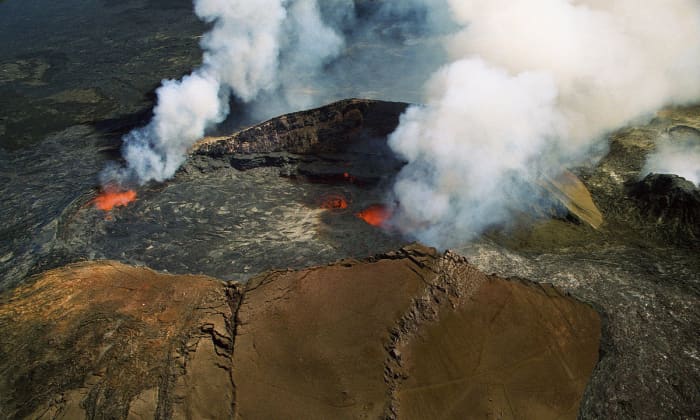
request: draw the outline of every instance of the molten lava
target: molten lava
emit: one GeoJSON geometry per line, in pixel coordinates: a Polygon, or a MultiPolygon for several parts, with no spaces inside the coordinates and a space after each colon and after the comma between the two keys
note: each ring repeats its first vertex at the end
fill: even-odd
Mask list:
{"type": "Polygon", "coordinates": [[[109,189],[101,192],[94,200],[95,206],[104,211],[110,211],[115,207],[126,206],[130,203],[136,200],[137,196],[135,190],[119,191],[109,189]]]}
{"type": "Polygon", "coordinates": [[[323,209],[346,209],[348,206],[348,202],[344,196],[337,194],[325,196],[320,206],[323,209]]]}
{"type": "Polygon", "coordinates": [[[343,178],[347,181],[351,183],[355,183],[357,180],[357,178],[349,173],[348,172],[344,172],[343,174],[343,178]]]}
{"type": "Polygon", "coordinates": [[[356,214],[356,216],[372,226],[379,227],[385,224],[385,223],[391,216],[391,210],[384,205],[380,204],[374,204],[356,214]]]}

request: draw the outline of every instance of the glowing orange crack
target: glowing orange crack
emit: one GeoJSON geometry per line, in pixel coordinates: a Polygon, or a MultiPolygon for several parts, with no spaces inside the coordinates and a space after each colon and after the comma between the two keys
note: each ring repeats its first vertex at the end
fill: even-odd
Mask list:
{"type": "Polygon", "coordinates": [[[321,209],[344,209],[348,208],[348,202],[346,198],[342,195],[338,194],[329,194],[324,197],[320,205],[321,209]]]}
{"type": "Polygon", "coordinates": [[[391,217],[391,211],[385,205],[379,204],[374,204],[363,210],[357,213],[356,212],[356,216],[372,226],[379,227],[385,224],[387,220],[391,217]]]}
{"type": "Polygon", "coordinates": [[[105,211],[110,211],[115,207],[126,206],[130,203],[136,200],[137,196],[136,191],[132,190],[122,191],[107,190],[100,193],[94,200],[95,206],[99,209],[105,211]]]}

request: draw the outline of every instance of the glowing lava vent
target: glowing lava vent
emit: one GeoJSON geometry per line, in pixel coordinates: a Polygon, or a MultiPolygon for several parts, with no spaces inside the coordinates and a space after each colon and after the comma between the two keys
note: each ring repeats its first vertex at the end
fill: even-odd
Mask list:
{"type": "Polygon", "coordinates": [[[94,199],[95,207],[104,211],[110,211],[115,207],[126,206],[130,203],[136,200],[137,196],[136,191],[130,190],[123,191],[113,188],[108,188],[100,192],[101,193],[94,199]]]}
{"type": "Polygon", "coordinates": [[[348,201],[343,195],[339,194],[328,194],[323,197],[319,206],[323,209],[335,210],[340,209],[348,209],[348,201]]]}
{"type": "Polygon", "coordinates": [[[372,226],[379,227],[383,226],[388,220],[391,216],[392,212],[387,206],[380,204],[375,204],[370,206],[356,214],[356,216],[372,226]]]}

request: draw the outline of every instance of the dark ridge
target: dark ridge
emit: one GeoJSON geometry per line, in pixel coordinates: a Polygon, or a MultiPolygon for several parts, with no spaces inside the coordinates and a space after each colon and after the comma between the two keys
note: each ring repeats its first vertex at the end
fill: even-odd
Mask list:
{"type": "Polygon", "coordinates": [[[696,240],[700,238],[700,189],[691,182],[680,176],[669,174],[649,174],[642,180],[628,186],[629,195],[635,199],[641,213],[653,223],[667,230],[667,234],[684,239],[696,240]]]}

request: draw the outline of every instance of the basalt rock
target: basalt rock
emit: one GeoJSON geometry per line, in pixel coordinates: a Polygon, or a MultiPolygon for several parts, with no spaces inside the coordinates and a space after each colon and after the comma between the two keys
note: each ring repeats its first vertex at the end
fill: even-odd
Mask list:
{"type": "Polygon", "coordinates": [[[400,116],[409,104],[359,99],[348,99],[310,110],[291,113],[270,120],[227,136],[204,138],[192,147],[189,165],[201,171],[208,171],[210,166],[217,166],[222,160],[238,170],[248,170],[260,167],[279,167],[283,176],[300,176],[314,180],[331,181],[352,175],[352,179],[367,184],[373,184],[396,174],[403,164],[389,149],[386,138],[398,125],[400,116]]]}
{"type": "Polygon", "coordinates": [[[641,181],[631,184],[629,188],[629,194],[636,199],[642,214],[649,218],[651,223],[659,225],[668,232],[670,236],[683,237],[691,239],[700,239],[700,189],[684,178],[670,174],[649,174],[641,181]]]}
{"type": "Polygon", "coordinates": [[[361,147],[358,143],[367,141],[366,147],[372,148],[372,141],[378,142],[377,148],[381,149],[384,138],[395,129],[398,124],[400,115],[409,104],[403,103],[356,99],[348,99],[315,109],[287,114],[227,136],[206,138],[198,142],[192,149],[192,153],[213,156],[229,155],[235,153],[260,153],[283,152],[302,154],[336,153],[344,151],[354,151],[361,147]]]}

